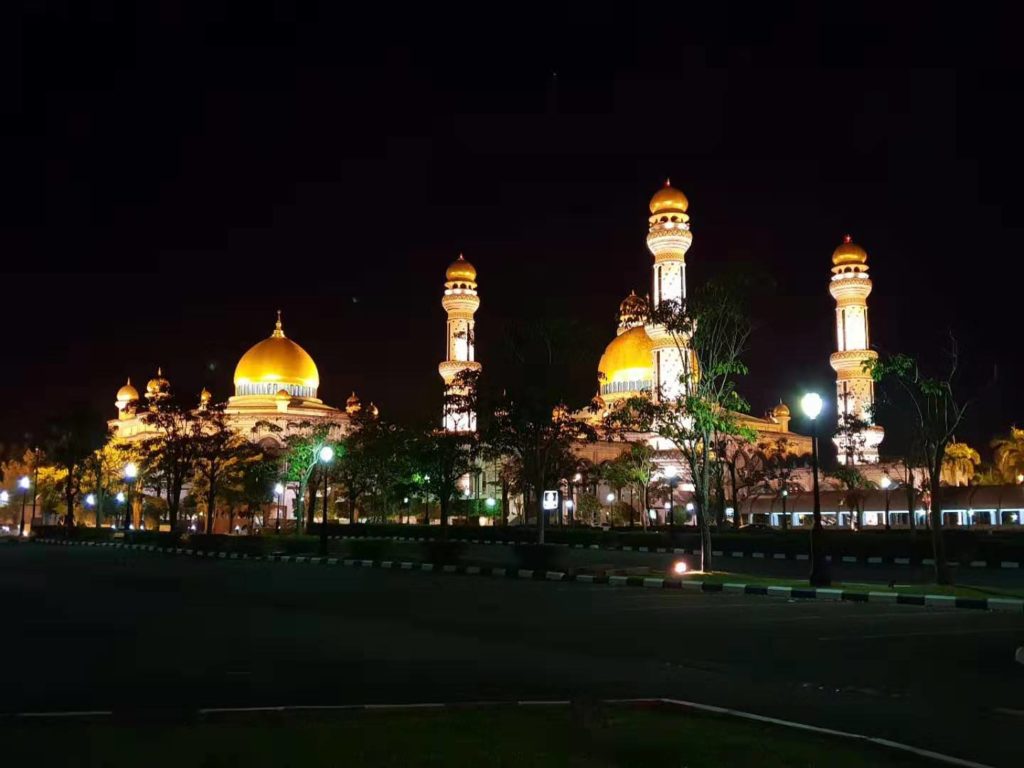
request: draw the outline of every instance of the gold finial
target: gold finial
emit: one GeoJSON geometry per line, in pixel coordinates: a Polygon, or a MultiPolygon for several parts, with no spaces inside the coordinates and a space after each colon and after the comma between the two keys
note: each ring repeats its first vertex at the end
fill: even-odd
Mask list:
{"type": "Polygon", "coordinates": [[[274,330],[272,334],[272,338],[284,338],[284,335],[282,325],[282,318],[281,320],[282,313],[279,308],[277,311],[277,317],[274,330]]]}
{"type": "Polygon", "coordinates": [[[669,177],[666,177],[665,185],[664,185],[666,188],[671,187],[671,182],[669,177]]]}
{"type": "Polygon", "coordinates": [[[131,386],[131,381],[130,376],[127,377],[126,386],[131,386]]]}
{"type": "Polygon", "coordinates": [[[158,366],[157,376],[160,377],[162,377],[162,367],[160,366],[158,366]]]}
{"type": "Polygon", "coordinates": [[[843,238],[843,242],[844,244],[848,244],[852,242],[852,237],[850,234],[846,234],[843,238]]]}
{"type": "Polygon", "coordinates": [[[464,256],[465,255],[461,252],[460,252],[458,257],[458,261],[465,261],[464,256]]]}

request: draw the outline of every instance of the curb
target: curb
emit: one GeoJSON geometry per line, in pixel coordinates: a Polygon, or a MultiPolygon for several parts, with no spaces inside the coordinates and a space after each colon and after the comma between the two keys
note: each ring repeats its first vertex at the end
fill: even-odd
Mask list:
{"type": "MultiPolygon", "coordinates": [[[[917,558],[884,556],[864,556],[842,555],[838,559],[840,563],[867,565],[893,565],[923,567],[934,566],[934,560],[927,558],[917,558]]],[[[582,549],[646,553],[699,555],[701,550],[669,547],[629,546],[604,546],[596,544],[556,544],[549,545],[573,549],[582,549]]],[[[731,551],[713,550],[713,556],[720,557],[807,561],[808,555],[801,553],[731,551]]],[[[443,541],[434,537],[370,536],[355,536],[343,535],[328,537],[332,540],[375,540],[408,543],[426,543],[443,541]]],[[[953,561],[946,563],[952,567],[961,566],[973,568],[1012,569],[1024,568],[1024,561],[976,560],[968,563],[953,561]]],[[[528,542],[497,541],[482,539],[451,539],[460,543],[499,546],[514,546],[528,542]]],[[[825,560],[836,563],[837,558],[827,555],[825,560]]]]}
{"type": "MultiPolygon", "coordinates": [[[[414,571],[538,581],[571,582],[616,586],[669,589],[709,593],[717,592],[839,602],[877,602],[948,609],[984,610],[1024,614],[1024,600],[1005,598],[964,598],[947,595],[934,595],[851,591],[831,588],[793,587],[738,583],[716,583],[685,579],[636,576],[577,574],[558,571],[511,569],[500,567],[423,563],[404,561],[381,561],[282,555],[251,556],[246,554],[233,553],[232,559],[317,565],[414,571]]],[[[36,543],[63,546],[93,546],[153,552],[164,554],[226,559],[228,553],[113,542],[85,542],[54,539],[34,539],[36,543]]]]}

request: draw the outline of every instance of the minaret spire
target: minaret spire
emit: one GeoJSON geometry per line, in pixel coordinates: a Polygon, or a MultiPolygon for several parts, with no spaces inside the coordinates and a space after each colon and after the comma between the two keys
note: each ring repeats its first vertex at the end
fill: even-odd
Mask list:
{"type": "Polygon", "coordinates": [[[842,243],[835,250],[832,257],[833,264],[829,290],[836,302],[836,327],[837,349],[830,357],[830,365],[836,371],[837,415],[840,432],[834,439],[838,452],[839,462],[843,464],[866,464],[879,462],[878,447],[884,436],[884,431],[873,423],[874,383],[870,372],[864,370],[864,363],[877,358],[877,353],[870,349],[868,314],[866,301],[872,289],[865,250],[855,243],[850,235],[844,235],[842,243]]]}
{"type": "MultiPolygon", "coordinates": [[[[686,298],[685,256],[692,242],[688,213],[688,200],[682,192],[672,187],[670,179],[666,179],[665,186],[657,191],[650,201],[649,231],[646,239],[647,245],[654,258],[653,269],[653,307],[657,309],[664,301],[682,305],[686,298]]],[[[655,398],[673,399],[682,393],[683,383],[693,370],[680,353],[677,341],[662,325],[647,325],[646,330],[652,341],[652,367],[654,372],[655,398]]]]}
{"type": "Polygon", "coordinates": [[[475,267],[460,253],[457,259],[448,267],[442,304],[447,314],[446,337],[446,359],[440,363],[438,370],[444,382],[447,397],[443,419],[443,428],[450,432],[475,432],[477,427],[476,414],[468,408],[454,408],[449,401],[468,393],[455,382],[459,374],[468,371],[480,371],[481,365],[475,359],[475,314],[480,304],[477,288],[475,267]]]}
{"type": "Polygon", "coordinates": [[[284,334],[282,324],[282,313],[279,308],[277,311],[277,317],[274,330],[272,334],[272,338],[284,338],[284,334]]]}

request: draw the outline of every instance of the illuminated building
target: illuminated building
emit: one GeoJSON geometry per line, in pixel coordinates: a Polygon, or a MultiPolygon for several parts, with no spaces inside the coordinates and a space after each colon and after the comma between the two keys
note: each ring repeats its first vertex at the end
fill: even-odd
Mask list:
{"type": "MultiPolygon", "coordinates": [[[[444,382],[447,394],[461,396],[466,394],[465,387],[460,387],[456,379],[462,374],[481,371],[481,364],[475,360],[475,313],[480,305],[476,281],[477,271],[461,254],[447,269],[442,305],[447,314],[446,335],[446,359],[439,364],[438,370],[444,382]]],[[[474,432],[477,428],[476,414],[470,409],[453,407],[446,403],[442,425],[445,430],[451,432],[474,432]]]]}
{"type": "Polygon", "coordinates": [[[870,373],[864,369],[864,364],[877,358],[877,353],[869,348],[869,333],[867,298],[873,287],[869,277],[866,252],[848,234],[832,254],[832,274],[829,290],[836,302],[837,349],[830,357],[830,364],[836,373],[836,403],[840,433],[835,438],[840,464],[875,464],[879,461],[878,447],[884,436],[882,428],[873,424],[874,384],[870,373]]]}
{"type": "MultiPolygon", "coordinates": [[[[616,336],[607,346],[598,364],[599,404],[612,408],[630,398],[643,395],[673,399],[682,393],[681,387],[695,372],[697,367],[691,352],[686,347],[686,339],[676,339],[661,326],[642,322],[647,303],[632,291],[620,305],[620,318],[616,336]]],[[[651,199],[647,245],[653,257],[651,306],[657,307],[668,300],[681,305],[687,296],[685,257],[692,243],[688,210],[689,202],[685,195],[667,182],[651,199]]],[[[790,411],[786,404],[780,403],[763,418],[745,414],[737,414],[738,423],[758,431],[758,442],[774,442],[784,438],[789,452],[800,454],[810,452],[810,438],[789,431],[790,411]]],[[[622,448],[611,451],[599,449],[585,449],[592,459],[610,458],[622,448]]],[[[657,448],[668,449],[666,444],[649,435],[647,439],[657,448]]]]}
{"type": "MultiPolygon", "coordinates": [[[[285,336],[279,311],[271,336],[253,345],[240,359],[234,371],[235,394],[226,401],[225,409],[230,427],[266,448],[278,448],[289,434],[320,424],[328,424],[333,438],[340,439],[348,430],[350,419],[347,413],[324,403],[317,395],[320,382],[317,367],[311,356],[298,344],[285,336]]],[[[109,422],[113,435],[126,439],[137,439],[152,436],[156,430],[144,418],[145,411],[170,394],[170,384],[159,368],[157,374],[146,386],[146,404],[141,403],[138,392],[129,381],[117,391],[115,404],[118,410],[118,418],[109,422]]],[[[213,396],[205,387],[199,395],[197,409],[209,408],[213,396]]]]}

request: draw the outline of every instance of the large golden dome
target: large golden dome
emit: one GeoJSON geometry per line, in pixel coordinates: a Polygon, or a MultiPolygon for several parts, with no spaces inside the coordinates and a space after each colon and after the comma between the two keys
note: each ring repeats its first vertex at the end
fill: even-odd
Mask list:
{"type": "Polygon", "coordinates": [[[294,396],[315,397],[319,382],[318,370],[311,356],[298,344],[284,336],[279,313],[275,329],[270,337],[251,347],[238,362],[233,376],[237,395],[262,395],[273,396],[283,389],[294,396]]]}
{"type": "Polygon", "coordinates": [[[464,258],[463,254],[460,253],[458,259],[447,268],[446,275],[447,282],[476,282],[477,272],[474,266],[464,258]]]}
{"type": "Polygon", "coordinates": [[[599,362],[600,384],[600,393],[606,400],[611,396],[630,396],[651,388],[653,375],[652,366],[652,343],[646,331],[641,325],[623,332],[609,343],[599,362]]]}
{"type": "Polygon", "coordinates": [[[867,253],[862,247],[852,242],[852,238],[849,234],[843,237],[843,243],[838,246],[833,253],[832,259],[834,266],[840,266],[854,264],[866,264],[867,260],[867,253]]]}
{"type": "Polygon", "coordinates": [[[663,211],[686,212],[688,207],[688,199],[682,192],[672,187],[670,183],[670,180],[666,179],[665,186],[661,189],[651,198],[649,206],[652,214],[657,214],[663,211]]]}

